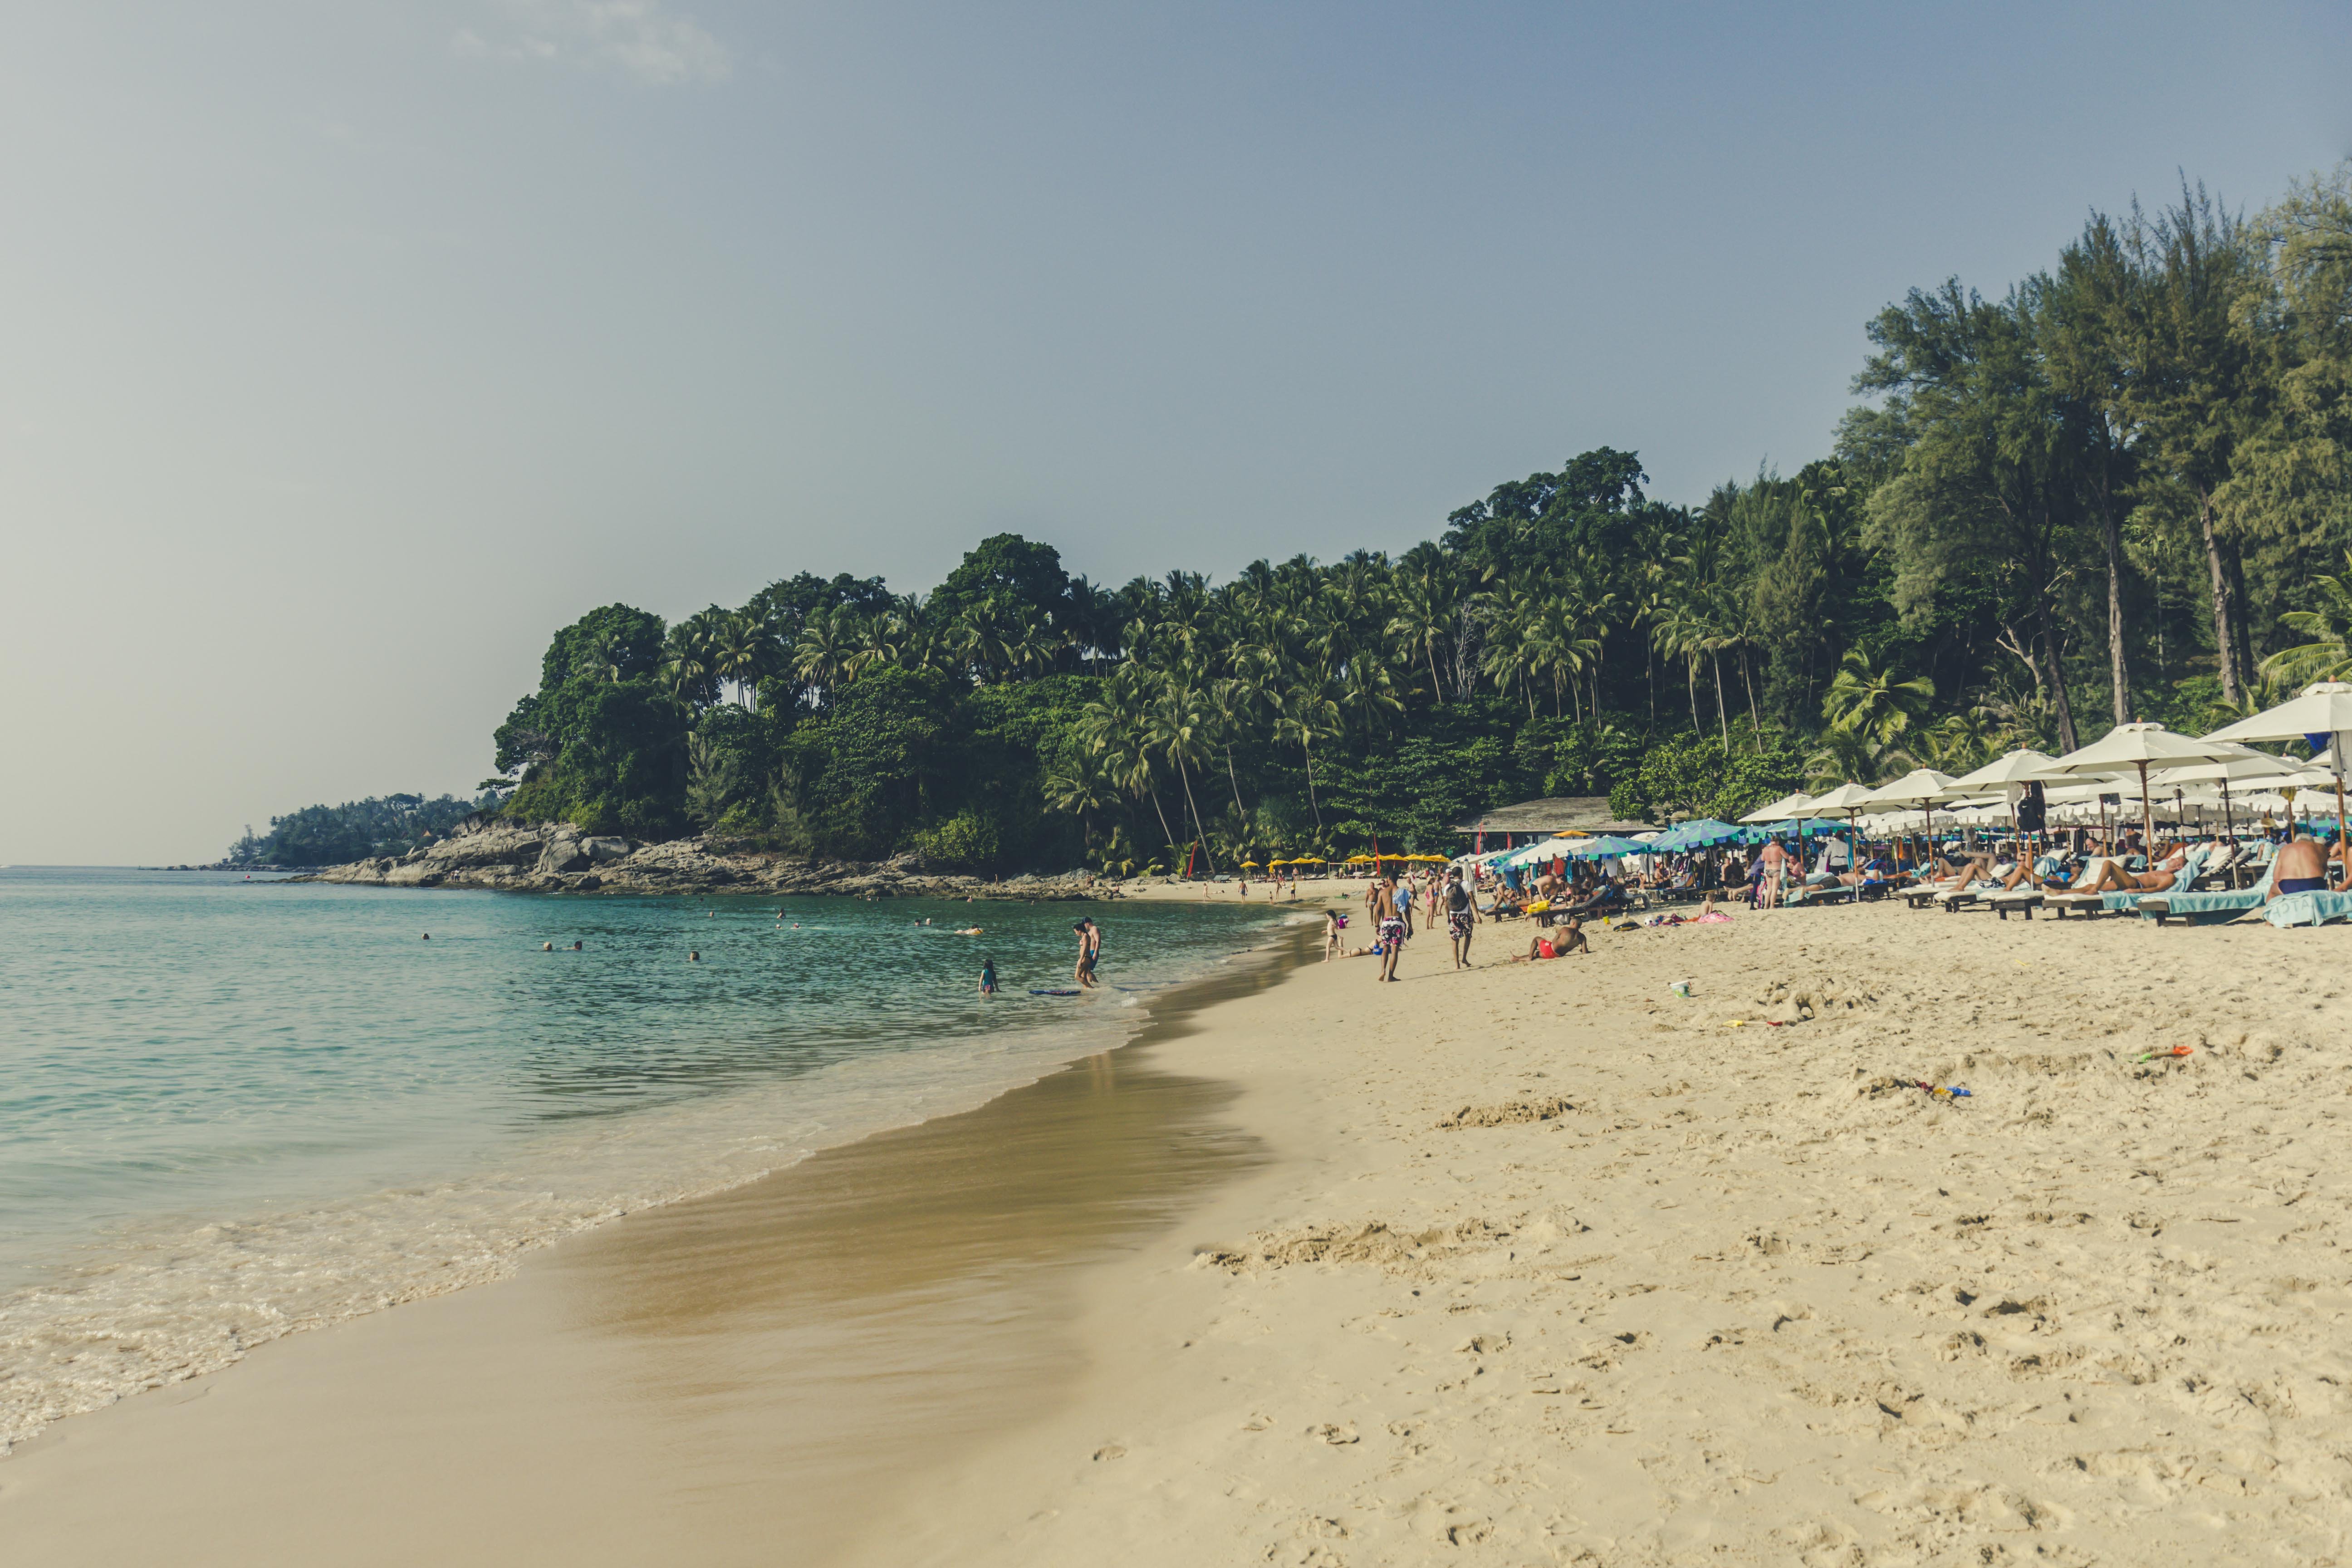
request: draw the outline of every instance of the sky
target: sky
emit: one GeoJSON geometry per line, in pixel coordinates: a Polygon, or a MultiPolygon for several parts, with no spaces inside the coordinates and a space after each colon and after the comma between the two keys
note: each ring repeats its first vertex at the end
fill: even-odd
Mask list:
{"type": "Polygon", "coordinates": [[[897,591],[928,591],[980,537],[1007,530],[1048,542],[1095,581],[1411,545],[1486,489],[1601,444],[1639,451],[1660,500],[1694,503],[1722,480],[1825,455],[1880,306],[1954,275],[1991,293],[2052,262],[2091,210],[2165,201],[2185,175],[2250,212],[2352,152],[2352,11],[2336,5],[1731,5],[732,3],[729,0],[215,0],[205,5],[83,1],[13,8],[0,66],[0,865],[206,861],[276,813],[393,791],[469,792],[554,627],[615,599],[677,617],[800,571],[885,575],[897,591]]]}

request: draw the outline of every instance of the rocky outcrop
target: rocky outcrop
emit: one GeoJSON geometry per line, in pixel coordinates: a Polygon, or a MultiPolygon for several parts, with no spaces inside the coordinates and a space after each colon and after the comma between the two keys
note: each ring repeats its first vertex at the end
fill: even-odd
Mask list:
{"type": "Polygon", "coordinates": [[[1041,900],[1085,900],[1108,896],[1111,886],[1087,872],[996,880],[929,871],[916,856],[882,863],[826,861],[786,858],[734,843],[701,837],[641,845],[619,837],[588,836],[568,824],[468,819],[447,837],[404,857],[358,861],[294,879],[399,888],[457,887],[551,892],[820,894],[872,898],[918,896],[1041,900]]]}

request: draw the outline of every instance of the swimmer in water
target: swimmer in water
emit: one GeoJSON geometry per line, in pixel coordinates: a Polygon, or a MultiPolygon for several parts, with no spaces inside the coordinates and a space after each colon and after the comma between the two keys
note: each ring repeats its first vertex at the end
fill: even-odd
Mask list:
{"type": "Polygon", "coordinates": [[[422,940],[430,942],[430,937],[429,931],[423,933],[422,940]]]}
{"type": "Polygon", "coordinates": [[[689,963],[698,963],[698,951],[693,950],[689,950],[689,963]]]}
{"type": "Polygon", "coordinates": [[[982,934],[982,928],[977,926],[959,930],[953,933],[964,936],[975,936],[982,934]]]}
{"type": "Polygon", "coordinates": [[[554,951],[551,941],[542,942],[542,952],[551,952],[554,951]]]}
{"type": "Polygon", "coordinates": [[[572,944],[571,951],[577,952],[583,951],[583,945],[581,941],[577,940],[572,944]]]}
{"type": "Polygon", "coordinates": [[[992,996],[997,993],[998,982],[992,958],[984,958],[979,985],[979,994],[984,996],[992,996]]]}

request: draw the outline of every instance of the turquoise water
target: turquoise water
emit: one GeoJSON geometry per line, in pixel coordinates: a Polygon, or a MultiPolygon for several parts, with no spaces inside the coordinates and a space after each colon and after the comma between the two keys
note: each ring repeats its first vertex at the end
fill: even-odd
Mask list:
{"type": "Polygon", "coordinates": [[[1143,996],[1268,940],[1279,915],[1263,906],[1017,904],[848,900],[561,898],[249,882],[231,874],[19,868],[0,870],[0,1441],[141,1384],[203,1370],[277,1332],[504,1271],[517,1251],[625,1209],[745,1179],[824,1145],[969,1104],[1132,1032],[1143,996]],[[1068,984],[1075,919],[1090,911],[1105,923],[1104,990],[1078,998],[1032,997],[1026,989],[1068,984]],[[993,957],[1006,994],[986,1002],[975,994],[982,957],[993,957]],[[127,1336],[138,1345],[93,1366],[89,1345],[127,1336]]]}

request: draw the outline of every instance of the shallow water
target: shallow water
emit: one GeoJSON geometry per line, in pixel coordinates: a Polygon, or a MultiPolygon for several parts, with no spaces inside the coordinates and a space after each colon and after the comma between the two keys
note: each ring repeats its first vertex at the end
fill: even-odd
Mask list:
{"type": "Polygon", "coordinates": [[[235,875],[21,868],[0,871],[0,1443],[133,1389],[216,1366],[275,1334],[508,1271],[517,1252],[619,1212],[729,1184],[865,1133],[965,1106],[1131,1032],[1150,990],[1205,972],[1286,918],[1263,906],[955,904],[921,900],[562,898],[248,883],[235,875]],[[1067,984],[1072,921],[1091,910],[1107,924],[1103,990],[1081,998],[1031,997],[1027,988],[1067,984]],[[974,992],[982,957],[993,956],[1007,994],[985,1002],[974,992]]]}

